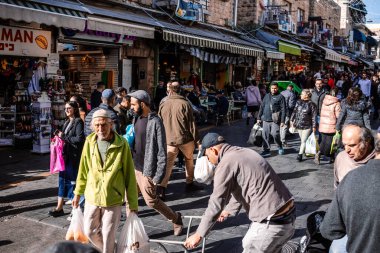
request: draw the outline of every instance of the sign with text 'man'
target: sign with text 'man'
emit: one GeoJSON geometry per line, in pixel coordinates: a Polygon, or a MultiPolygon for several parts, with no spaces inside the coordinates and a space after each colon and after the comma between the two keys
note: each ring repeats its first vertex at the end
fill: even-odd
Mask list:
{"type": "Polygon", "coordinates": [[[5,26],[0,26],[0,55],[28,56],[39,57],[47,57],[51,50],[51,32],[47,31],[5,26]]]}

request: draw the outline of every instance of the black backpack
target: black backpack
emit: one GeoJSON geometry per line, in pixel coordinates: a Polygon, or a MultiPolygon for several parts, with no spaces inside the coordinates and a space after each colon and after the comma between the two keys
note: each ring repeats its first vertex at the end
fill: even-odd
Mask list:
{"type": "Polygon", "coordinates": [[[322,222],[326,213],[325,211],[316,211],[309,215],[307,219],[306,235],[301,238],[300,243],[300,253],[328,253],[330,246],[332,242],[322,236],[319,229],[322,222]]]}

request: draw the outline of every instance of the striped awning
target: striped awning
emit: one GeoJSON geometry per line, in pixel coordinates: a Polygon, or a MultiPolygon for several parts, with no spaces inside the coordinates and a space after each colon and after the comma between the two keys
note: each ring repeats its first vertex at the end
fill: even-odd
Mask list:
{"type": "Polygon", "coordinates": [[[199,47],[209,48],[214,49],[227,51],[236,54],[249,56],[260,57],[264,57],[264,50],[255,47],[251,47],[246,45],[242,45],[221,40],[216,40],[216,39],[198,36],[191,34],[165,29],[163,29],[163,40],[188,45],[199,47]]]}
{"type": "Polygon", "coordinates": [[[222,41],[193,35],[164,29],[163,32],[163,40],[182,44],[200,47],[205,47],[214,49],[221,50],[229,51],[230,47],[230,43],[222,41]]]}
{"type": "MultiPolygon", "coordinates": [[[[81,11],[81,7],[79,6],[71,8],[55,6],[54,4],[48,4],[32,1],[10,0],[0,0],[0,18],[5,19],[9,19],[17,21],[22,21],[30,23],[33,22],[60,27],[74,29],[82,31],[85,29],[86,21],[85,10],[81,11]]],[[[49,1],[52,3],[58,1],[49,1]]]]}
{"type": "Polygon", "coordinates": [[[236,54],[252,56],[259,57],[263,57],[264,55],[264,50],[252,47],[239,45],[235,44],[231,44],[230,48],[230,52],[236,54]]]}

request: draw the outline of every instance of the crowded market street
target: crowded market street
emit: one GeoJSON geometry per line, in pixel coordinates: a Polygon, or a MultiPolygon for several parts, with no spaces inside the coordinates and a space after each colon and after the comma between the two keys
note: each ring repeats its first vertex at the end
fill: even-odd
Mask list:
{"type": "MultiPolygon", "coordinates": [[[[64,206],[65,216],[54,218],[49,216],[48,211],[56,205],[57,175],[50,175],[48,170],[49,162],[49,155],[34,155],[10,149],[2,149],[0,153],[1,180],[0,185],[0,224],[2,232],[0,238],[0,251],[4,253],[29,252],[43,252],[48,246],[60,241],[64,240],[67,229],[70,223],[67,219],[70,212],[71,206],[64,206]]],[[[295,160],[299,143],[298,136],[293,135],[283,157],[273,153],[272,157],[267,159],[294,196],[297,210],[296,231],[292,241],[298,242],[305,233],[306,219],[312,212],[319,210],[326,210],[333,196],[333,165],[322,162],[319,166],[315,165],[312,158],[300,164],[295,160]]],[[[232,217],[225,222],[216,225],[206,241],[206,252],[241,252],[241,241],[250,223],[243,210],[236,218],[232,217]]],[[[175,168],[169,185],[166,203],[175,210],[180,210],[183,215],[202,215],[206,207],[212,187],[208,186],[203,190],[192,194],[184,193],[184,174],[179,169],[175,168]]],[[[170,230],[170,223],[166,222],[163,217],[153,210],[147,208],[144,202],[140,196],[139,203],[139,216],[142,220],[148,235],[151,239],[160,239],[184,241],[186,233],[179,237],[174,237],[170,230]]],[[[247,126],[243,120],[238,120],[227,126],[201,128],[201,135],[213,131],[222,134],[232,145],[247,146],[246,142],[251,128],[247,126]]],[[[183,247],[176,245],[166,245],[168,252],[183,252],[183,247]]],[[[165,252],[155,243],[151,243],[151,252],[165,252]]],[[[195,220],[191,231],[193,232],[199,222],[195,220]]],[[[255,147],[250,147],[259,152],[261,148],[255,147]]],[[[199,247],[193,252],[201,252],[199,247]]],[[[184,220],[186,229],[188,220],[184,220]]],[[[123,224],[122,222],[119,227],[119,232],[123,224]]]]}

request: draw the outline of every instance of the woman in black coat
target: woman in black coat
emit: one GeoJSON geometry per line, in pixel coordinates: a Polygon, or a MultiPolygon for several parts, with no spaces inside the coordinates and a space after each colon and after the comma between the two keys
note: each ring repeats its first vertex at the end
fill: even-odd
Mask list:
{"type": "Polygon", "coordinates": [[[60,216],[64,214],[63,210],[64,198],[72,199],[74,195],[73,193],[75,186],[75,182],[77,177],[80,159],[85,139],[84,132],[84,125],[82,120],[80,116],[78,105],[76,102],[67,102],[65,106],[65,112],[68,119],[66,121],[61,132],[58,130],[54,133],[64,141],[63,155],[65,164],[65,171],[59,172],[59,179],[58,200],[57,207],[49,212],[49,216],[50,215],[54,217],[60,216]]]}
{"type": "Polygon", "coordinates": [[[316,131],[316,126],[317,108],[315,104],[311,101],[311,97],[312,93],[309,89],[303,89],[301,93],[301,99],[297,101],[295,107],[291,116],[290,121],[291,125],[296,128],[301,140],[299,151],[297,159],[301,163],[306,146],[306,142],[308,138],[311,133],[316,131]]]}

